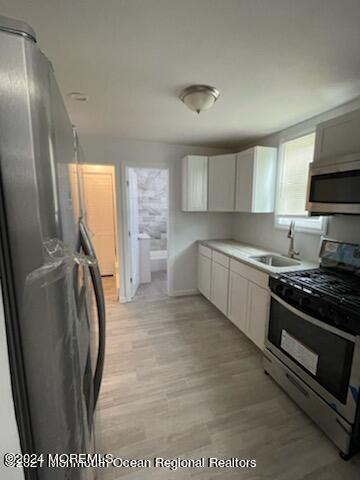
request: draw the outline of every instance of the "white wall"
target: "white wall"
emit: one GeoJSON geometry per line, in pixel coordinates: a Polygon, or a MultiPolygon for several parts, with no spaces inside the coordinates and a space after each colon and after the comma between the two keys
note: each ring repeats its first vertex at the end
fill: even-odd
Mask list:
{"type": "MultiPolygon", "coordinates": [[[[120,228],[125,218],[125,191],[120,191],[121,181],[125,171],[125,165],[141,167],[168,168],[170,173],[169,246],[169,278],[170,294],[194,293],[196,286],[196,240],[214,238],[232,238],[283,253],[287,252],[288,242],[285,230],[274,228],[274,214],[188,213],[181,212],[181,158],[188,154],[212,154],[223,153],[224,150],[182,145],[119,139],[109,137],[79,136],[84,149],[87,162],[98,164],[112,164],[116,166],[117,186],[117,203],[119,239],[124,239],[120,228]]],[[[280,141],[304,134],[314,129],[317,123],[342,114],[360,107],[360,98],[349,103],[277,133],[258,140],[255,144],[278,146],[280,141]]],[[[360,243],[360,217],[335,216],[329,218],[328,236],[345,241],[360,243]]],[[[295,248],[301,251],[301,257],[317,261],[320,236],[297,232],[295,248]]],[[[126,277],[126,262],[122,253],[120,260],[121,279],[126,277]]],[[[124,280],[120,286],[120,296],[124,297],[124,280]]],[[[250,145],[238,149],[246,149],[250,145]]]]}
{"type": "MultiPolygon", "coordinates": [[[[232,234],[235,239],[279,252],[286,253],[288,249],[289,241],[286,237],[286,230],[278,229],[274,227],[274,214],[244,214],[240,213],[234,215],[234,221],[232,234]]],[[[318,123],[343,114],[360,107],[360,98],[354,101],[315,117],[277,133],[261,139],[255,143],[259,145],[273,146],[277,147],[281,141],[299,136],[313,130],[318,123]]],[[[339,240],[360,243],[360,216],[339,216],[329,217],[329,223],[328,236],[339,240]]],[[[295,242],[295,248],[301,251],[301,257],[314,260],[318,259],[320,236],[297,232],[295,242]]]]}
{"type": "MultiPolygon", "coordinates": [[[[223,153],[224,150],[181,145],[88,136],[80,135],[80,141],[83,147],[87,163],[104,164],[114,164],[116,168],[117,182],[117,202],[119,239],[124,239],[121,230],[121,224],[126,217],[124,192],[120,191],[121,179],[124,175],[124,169],[125,165],[141,167],[169,168],[170,177],[169,216],[169,280],[170,294],[176,295],[195,292],[197,280],[197,260],[195,243],[198,239],[217,238],[231,238],[233,214],[215,213],[182,213],[181,208],[181,158],[188,154],[212,154],[223,153]]],[[[124,279],[126,274],[126,262],[122,254],[120,261],[121,278],[124,279]]],[[[120,296],[124,298],[124,280],[120,286],[120,296]]]]}
{"type": "Polygon", "coordinates": [[[24,479],[23,468],[8,468],[3,465],[4,453],[21,453],[18,430],[16,422],[12,391],[10,377],[10,372],[6,337],[5,324],[3,305],[1,290],[1,283],[0,286],[0,367],[1,389],[0,414],[0,473],[0,477],[9,480],[20,480],[24,479]]]}

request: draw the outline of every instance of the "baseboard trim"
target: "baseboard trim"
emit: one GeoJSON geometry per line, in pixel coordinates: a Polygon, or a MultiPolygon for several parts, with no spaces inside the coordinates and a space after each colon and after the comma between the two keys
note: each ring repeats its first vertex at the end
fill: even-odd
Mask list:
{"type": "MultiPolygon", "coordinates": [[[[171,292],[170,291],[167,296],[172,297],[189,296],[200,295],[200,293],[198,289],[190,289],[186,290],[178,290],[171,292]]],[[[132,301],[132,299],[124,296],[119,296],[119,302],[122,303],[128,303],[132,301]]]]}
{"type": "Polygon", "coordinates": [[[183,296],[198,295],[199,293],[200,292],[196,289],[190,289],[186,290],[178,290],[171,292],[169,292],[169,296],[183,296]]]}

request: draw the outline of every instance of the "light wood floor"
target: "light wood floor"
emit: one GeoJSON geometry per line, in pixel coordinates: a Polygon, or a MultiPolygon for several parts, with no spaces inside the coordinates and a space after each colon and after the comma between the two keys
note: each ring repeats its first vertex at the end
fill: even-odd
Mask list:
{"type": "Polygon", "coordinates": [[[141,301],[146,300],[159,299],[167,297],[167,275],[166,271],[161,271],[157,272],[151,272],[151,283],[141,284],[140,285],[134,298],[133,301],[141,301]]]}
{"type": "Polygon", "coordinates": [[[151,458],[155,456],[169,458],[232,457],[257,459],[256,469],[182,469],[172,472],[166,469],[148,469],[138,470],[112,469],[101,470],[101,479],[145,480],[150,479],[235,480],[360,480],[360,454],[347,463],[340,460],[336,448],[271,379],[263,373],[261,354],[229,321],[201,296],[158,299],[120,305],[115,299],[115,291],[110,281],[104,280],[107,299],[107,348],[105,369],[98,414],[97,445],[100,450],[124,458],[151,458]]]}

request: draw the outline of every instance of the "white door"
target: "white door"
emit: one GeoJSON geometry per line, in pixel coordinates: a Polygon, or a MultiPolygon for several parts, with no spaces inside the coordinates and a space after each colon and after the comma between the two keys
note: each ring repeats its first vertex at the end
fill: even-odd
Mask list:
{"type": "Polygon", "coordinates": [[[109,275],[115,275],[116,271],[115,211],[114,202],[114,166],[90,165],[82,165],[82,183],[86,223],[92,235],[92,240],[99,264],[100,271],[102,276],[109,275]]]}
{"type": "Polygon", "coordinates": [[[248,293],[248,337],[262,350],[264,349],[266,325],[269,314],[270,298],[269,291],[249,282],[248,293]]]}
{"type": "Polygon", "coordinates": [[[138,197],[137,176],[135,170],[131,168],[127,168],[126,172],[127,174],[127,189],[128,197],[127,201],[128,207],[128,224],[129,232],[130,254],[130,292],[132,298],[135,294],[139,286],[140,278],[139,247],[139,227],[138,204],[138,197]]]}
{"type": "Polygon", "coordinates": [[[236,180],[235,176],[236,168],[236,154],[228,154],[209,157],[209,177],[208,200],[208,211],[234,211],[235,203],[235,186],[236,180]]]}
{"type": "Polygon", "coordinates": [[[211,263],[212,263],[211,259],[203,255],[199,254],[198,257],[198,288],[201,293],[208,299],[210,299],[211,285],[211,263]]]}
{"type": "Polygon", "coordinates": [[[225,315],[227,315],[228,292],[229,270],[225,267],[215,262],[212,262],[211,271],[212,269],[211,288],[211,300],[214,305],[225,315]]]}
{"type": "Polygon", "coordinates": [[[235,272],[230,271],[229,282],[229,290],[228,313],[228,317],[243,333],[247,334],[248,326],[247,304],[248,298],[248,287],[249,281],[235,272]]]}

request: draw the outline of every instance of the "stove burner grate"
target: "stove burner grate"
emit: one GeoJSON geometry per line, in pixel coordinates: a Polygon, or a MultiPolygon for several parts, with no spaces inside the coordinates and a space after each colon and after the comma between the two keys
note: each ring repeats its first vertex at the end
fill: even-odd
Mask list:
{"type": "Polygon", "coordinates": [[[355,309],[360,308],[360,278],[350,274],[345,274],[334,271],[321,269],[314,269],[314,270],[291,272],[282,275],[282,277],[287,279],[296,284],[302,287],[310,288],[314,292],[326,297],[327,296],[332,298],[345,306],[355,309]]]}

